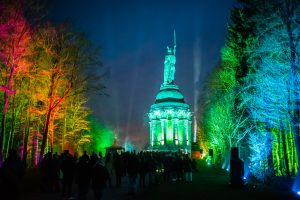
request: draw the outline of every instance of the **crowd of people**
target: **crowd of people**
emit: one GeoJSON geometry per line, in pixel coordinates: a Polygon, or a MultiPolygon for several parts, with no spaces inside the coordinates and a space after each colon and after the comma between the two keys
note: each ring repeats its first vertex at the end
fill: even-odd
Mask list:
{"type": "Polygon", "coordinates": [[[0,169],[0,189],[1,199],[9,199],[13,200],[18,199],[22,182],[24,175],[25,170],[24,167],[24,163],[23,163],[15,150],[10,150],[7,157],[2,165],[0,169]]]}
{"type": "MultiPolygon", "coordinates": [[[[73,196],[72,189],[74,183],[78,185],[77,194],[77,199],[86,199],[90,189],[92,190],[95,199],[102,199],[103,191],[106,186],[113,187],[122,187],[124,183],[124,176],[129,180],[129,189],[128,194],[135,194],[138,188],[143,188],[164,182],[175,181],[183,181],[188,182],[192,181],[192,173],[196,168],[196,162],[190,158],[187,154],[183,154],[178,152],[134,152],[108,153],[104,158],[100,152],[98,155],[94,152],[88,155],[86,151],[78,158],[66,150],[60,155],[54,153],[48,152],[40,163],[41,190],[44,192],[61,192],[63,198],[69,198],[73,196]]],[[[3,166],[4,171],[10,171],[7,169],[12,169],[16,179],[22,179],[24,172],[21,161],[18,157],[15,151],[12,151],[10,156],[6,161],[3,166]]]]}

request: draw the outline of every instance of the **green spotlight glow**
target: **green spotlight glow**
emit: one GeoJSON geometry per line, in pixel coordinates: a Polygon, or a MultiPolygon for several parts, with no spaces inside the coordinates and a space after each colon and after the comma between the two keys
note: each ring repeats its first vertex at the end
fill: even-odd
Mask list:
{"type": "Polygon", "coordinates": [[[92,137],[91,142],[91,143],[89,146],[89,151],[102,152],[102,155],[105,155],[105,149],[106,147],[110,147],[113,143],[115,135],[114,134],[112,130],[104,126],[100,123],[93,117],[89,117],[89,120],[91,124],[91,129],[90,133],[92,137]]]}

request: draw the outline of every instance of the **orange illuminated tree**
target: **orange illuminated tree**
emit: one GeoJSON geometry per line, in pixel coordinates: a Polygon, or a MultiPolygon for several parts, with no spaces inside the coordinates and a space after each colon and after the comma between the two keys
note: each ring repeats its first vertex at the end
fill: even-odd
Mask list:
{"type": "Polygon", "coordinates": [[[88,117],[90,111],[86,104],[91,93],[101,94],[103,88],[102,83],[102,72],[99,54],[99,49],[95,48],[83,33],[76,32],[70,25],[54,25],[49,22],[43,23],[33,18],[40,16],[37,12],[38,4],[33,7],[28,5],[37,2],[36,0],[19,0],[13,1],[5,0],[0,2],[0,89],[4,96],[0,98],[0,118],[1,122],[0,143],[0,158],[5,158],[5,154],[10,149],[16,149],[26,165],[28,160],[31,166],[36,166],[46,151],[62,152],[66,148],[75,151],[81,151],[85,143],[90,137],[90,123],[88,117]]]}
{"type": "MultiPolygon", "coordinates": [[[[41,148],[39,159],[42,159],[44,154],[48,138],[50,125],[54,123],[59,117],[55,119],[54,113],[62,111],[63,107],[62,105],[67,103],[68,99],[74,98],[78,95],[87,92],[88,88],[86,82],[93,77],[88,74],[89,66],[94,66],[99,64],[98,56],[94,54],[98,51],[92,48],[83,35],[70,30],[68,26],[61,26],[57,27],[52,25],[47,24],[46,26],[39,28],[35,40],[35,44],[36,46],[34,52],[39,70],[39,78],[41,82],[39,85],[43,83],[43,91],[40,91],[42,104],[43,104],[46,110],[46,115],[43,126],[44,126],[41,148]]],[[[52,138],[54,138],[54,128],[52,131],[52,138]]]]}

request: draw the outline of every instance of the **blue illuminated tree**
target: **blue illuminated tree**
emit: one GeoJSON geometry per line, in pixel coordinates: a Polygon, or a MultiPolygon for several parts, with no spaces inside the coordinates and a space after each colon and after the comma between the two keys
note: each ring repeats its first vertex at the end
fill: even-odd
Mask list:
{"type": "MultiPolygon", "coordinates": [[[[299,16],[300,3],[292,0],[278,0],[271,3],[267,1],[251,2],[252,6],[256,5],[257,13],[250,18],[252,22],[256,39],[249,51],[248,67],[250,67],[243,93],[243,105],[247,107],[253,122],[256,124],[257,132],[252,134],[260,134],[265,136],[272,145],[267,155],[261,154],[255,154],[262,159],[268,159],[267,169],[271,169],[275,165],[277,175],[288,175],[295,174],[298,169],[298,158],[299,152],[297,149],[297,154],[294,152],[299,144],[299,81],[298,57],[299,51],[297,47],[299,44],[299,21],[296,20],[299,16]],[[289,132],[293,133],[292,137],[289,132]],[[278,161],[283,159],[284,162],[278,161]],[[267,156],[267,158],[261,156],[267,156]]],[[[251,139],[257,137],[250,137],[250,148],[252,151],[252,158],[257,150],[255,146],[251,146],[254,142],[251,139]]]]}
{"type": "Polygon", "coordinates": [[[229,34],[222,52],[220,68],[211,76],[208,91],[208,99],[204,105],[203,118],[203,130],[206,135],[209,146],[219,144],[230,148],[232,137],[235,131],[239,133],[249,133],[246,137],[248,143],[242,145],[245,150],[243,154],[249,158],[251,171],[254,176],[262,181],[271,176],[288,176],[296,174],[299,170],[298,162],[300,139],[299,135],[300,107],[300,82],[299,71],[300,61],[299,57],[300,25],[300,2],[295,0],[275,0],[271,2],[266,0],[238,0],[240,7],[232,9],[231,22],[228,28],[229,34]]]}

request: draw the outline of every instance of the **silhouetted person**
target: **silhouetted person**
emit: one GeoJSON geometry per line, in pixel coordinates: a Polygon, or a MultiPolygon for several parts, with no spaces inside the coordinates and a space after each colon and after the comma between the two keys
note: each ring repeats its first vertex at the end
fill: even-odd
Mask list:
{"type": "Polygon", "coordinates": [[[111,181],[112,183],[115,179],[115,175],[114,162],[114,155],[110,153],[108,153],[105,157],[105,165],[109,173],[110,179],[111,177],[111,181]]]}
{"type": "Polygon", "coordinates": [[[171,156],[169,154],[165,156],[164,155],[162,162],[163,162],[164,170],[164,181],[167,182],[171,180],[172,164],[173,160],[171,156]]]}
{"type": "Polygon", "coordinates": [[[78,185],[78,199],[81,200],[85,200],[89,190],[91,174],[91,168],[89,164],[89,158],[85,156],[85,154],[82,156],[81,156],[77,165],[76,176],[76,181],[78,185]]]}
{"type": "Polygon", "coordinates": [[[114,156],[114,166],[116,178],[116,187],[120,187],[121,184],[123,171],[122,162],[120,155],[116,153],[114,156]]]}
{"type": "Polygon", "coordinates": [[[69,198],[71,197],[72,187],[73,180],[75,171],[75,161],[72,155],[66,150],[63,155],[61,167],[62,175],[63,173],[62,184],[62,193],[63,197],[69,198]]]}
{"type": "Polygon", "coordinates": [[[137,177],[139,168],[139,162],[135,154],[131,154],[128,161],[127,173],[128,173],[130,187],[129,192],[129,194],[135,194],[136,182],[137,177]]]}
{"type": "Polygon", "coordinates": [[[192,180],[192,162],[190,158],[189,158],[187,154],[186,154],[183,160],[183,166],[185,177],[185,181],[187,182],[191,182],[192,180]]]}
{"type": "Polygon", "coordinates": [[[194,172],[198,172],[200,170],[198,170],[196,161],[193,157],[192,162],[192,169],[194,172]]]}
{"type": "Polygon", "coordinates": [[[90,157],[89,164],[92,168],[98,160],[98,157],[96,153],[94,152],[93,151],[90,157]]]}
{"type": "Polygon", "coordinates": [[[88,162],[90,158],[89,157],[87,154],[87,151],[83,151],[83,155],[79,158],[83,160],[81,161],[87,161],[88,162]]]}
{"type": "Polygon", "coordinates": [[[41,190],[44,192],[52,192],[52,186],[53,180],[52,175],[52,171],[51,167],[52,163],[52,154],[53,153],[49,152],[45,154],[41,162],[40,168],[41,178],[41,190]]]}
{"type": "Polygon", "coordinates": [[[0,186],[2,191],[1,192],[1,198],[5,198],[14,200],[18,198],[20,190],[20,185],[22,181],[24,174],[24,168],[21,159],[17,156],[17,152],[14,150],[10,150],[8,156],[4,162],[0,172],[0,186]]]}
{"type": "Polygon", "coordinates": [[[95,199],[98,200],[102,199],[103,193],[103,191],[106,186],[107,181],[110,181],[110,179],[108,171],[106,167],[105,166],[104,160],[100,158],[94,165],[92,169],[92,188],[94,195],[95,199]]]}
{"type": "Polygon", "coordinates": [[[147,171],[147,164],[145,159],[144,156],[141,156],[139,164],[139,178],[140,176],[139,183],[140,187],[143,188],[145,187],[145,179],[147,171]]]}
{"type": "Polygon", "coordinates": [[[53,157],[50,163],[51,164],[50,169],[50,176],[52,185],[51,186],[51,190],[55,192],[59,192],[60,189],[59,188],[60,169],[60,161],[58,156],[56,152],[53,156],[53,157]]]}
{"type": "Polygon", "coordinates": [[[170,169],[171,179],[172,181],[176,181],[177,179],[177,173],[176,168],[177,168],[176,164],[175,160],[176,162],[176,158],[175,156],[177,155],[173,154],[172,157],[171,163],[170,165],[170,169]]]}
{"type": "Polygon", "coordinates": [[[175,161],[176,174],[177,176],[177,181],[179,181],[183,180],[183,161],[180,156],[181,155],[177,155],[175,161]]]}
{"type": "Polygon", "coordinates": [[[155,184],[157,183],[156,168],[155,159],[153,157],[155,156],[152,154],[148,157],[147,162],[147,166],[149,178],[149,185],[153,185],[155,182],[155,184]]]}

